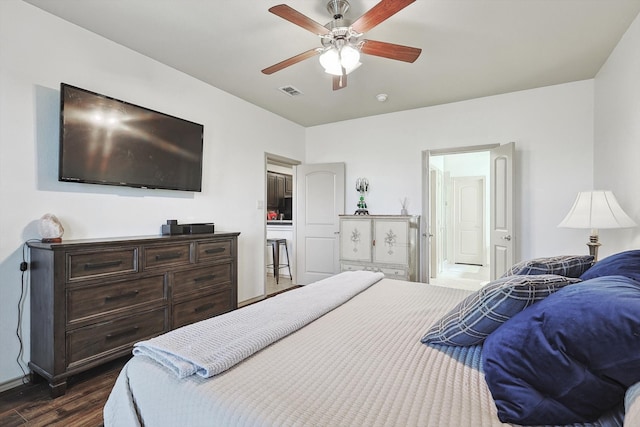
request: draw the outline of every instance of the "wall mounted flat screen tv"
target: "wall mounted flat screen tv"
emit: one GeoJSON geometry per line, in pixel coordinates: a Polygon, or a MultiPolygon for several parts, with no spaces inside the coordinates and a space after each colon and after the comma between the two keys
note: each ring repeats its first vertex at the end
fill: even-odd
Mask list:
{"type": "Polygon", "coordinates": [[[179,190],[201,192],[203,140],[203,125],[178,118],[83,89],[62,83],[61,90],[59,181],[114,185],[144,188],[179,190]]]}

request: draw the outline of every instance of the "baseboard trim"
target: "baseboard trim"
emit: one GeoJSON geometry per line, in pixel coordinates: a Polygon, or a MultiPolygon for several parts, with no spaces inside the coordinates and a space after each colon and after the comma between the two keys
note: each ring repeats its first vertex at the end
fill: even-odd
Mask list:
{"type": "MultiPolygon", "coordinates": [[[[19,377],[14,379],[3,383],[0,383],[0,393],[23,385],[26,383],[24,382],[23,381],[24,377],[19,377]]],[[[24,381],[28,382],[28,379],[24,381]]]]}
{"type": "Polygon", "coordinates": [[[254,303],[265,299],[266,298],[264,295],[260,295],[262,296],[255,297],[238,303],[238,308],[240,308],[254,303]]]}

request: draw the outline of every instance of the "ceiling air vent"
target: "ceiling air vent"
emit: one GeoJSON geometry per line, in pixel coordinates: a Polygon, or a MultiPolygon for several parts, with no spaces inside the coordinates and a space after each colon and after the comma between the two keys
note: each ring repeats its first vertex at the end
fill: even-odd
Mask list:
{"type": "Polygon", "coordinates": [[[292,86],[284,86],[279,88],[280,91],[290,96],[295,96],[302,95],[302,91],[301,93],[299,90],[292,86]]]}

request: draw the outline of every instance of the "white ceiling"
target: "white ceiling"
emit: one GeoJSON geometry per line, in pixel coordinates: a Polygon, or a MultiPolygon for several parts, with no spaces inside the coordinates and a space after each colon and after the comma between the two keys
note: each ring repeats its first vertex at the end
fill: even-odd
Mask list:
{"type": "MultiPolygon", "coordinates": [[[[308,59],[269,76],[261,73],[262,69],[321,44],[317,36],[269,12],[268,8],[282,2],[323,25],[331,20],[323,0],[24,0],[38,7],[299,124],[309,126],[592,78],[598,71],[640,10],[640,0],[418,0],[367,33],[365,38],[422,48],[422,55],[412,64],[366,55],[362,59],[362,66],[348,76],[348,88],[333,92],[330,76],[324,73],[317,58],[308,59]],[[281,92],[277,88],[291,85],[303,94],[294,98],[281,92]],[[382,104],[375,99],[378,93],[388,93],[388,100],[382,104]]],[[[351,7],[346,17],[354,20],[376,4],[378,0],[350,0],[351,7]]]]}

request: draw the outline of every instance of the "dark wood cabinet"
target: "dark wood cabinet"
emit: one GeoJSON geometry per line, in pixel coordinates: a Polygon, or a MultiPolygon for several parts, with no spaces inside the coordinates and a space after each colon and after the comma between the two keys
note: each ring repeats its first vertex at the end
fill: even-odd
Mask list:
{"type": "Polygon", "coordinates": [[[267,175],[267,210],[277,210],[278,206],[277,180],[277,174],[268,172],[267,175]]]}
{"type": "Polygon", "coordinates": [[[293,176],[274,172],[267,172],[267,208],[270,210],[278,210],[282,200],[286,197],[291,197],[293,193],[293,176]]]}
{"type": "Polygon", "coordinates": [[[289,175],[285,175],[285,180],[284,185],[285,183],[284,192],[284,196],[287,197],[292,197],[293,195],[293,176],[289,175]]]}
{"type": "Polygon", "coordinates": [[[284,198],[285,192],[285,176],[283,175],[277,175],[276,178],[276,186],[277,202],[278,206],[280,205],[280,201],[284,198]]]}
{"type": "Polygon", "coordinates": [[[182,326],[233,310],[237,308],[237,237],[240,233],[215,233],[171,236],[147,236],[127,238],[72,240],[55,243],[30,242],[31,260],[31,357],[29,366],[33,373],[45,378],[49,383],[53,398],[65,394],[67,377],[130,353],[134,343],[182,326]]]}

